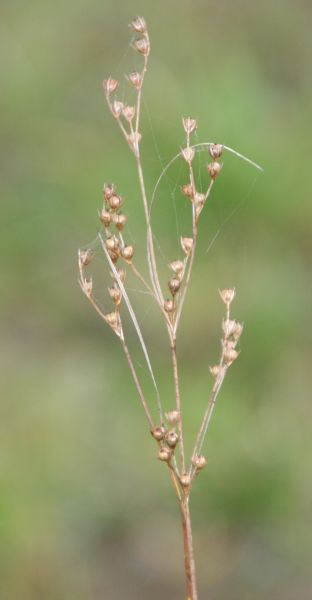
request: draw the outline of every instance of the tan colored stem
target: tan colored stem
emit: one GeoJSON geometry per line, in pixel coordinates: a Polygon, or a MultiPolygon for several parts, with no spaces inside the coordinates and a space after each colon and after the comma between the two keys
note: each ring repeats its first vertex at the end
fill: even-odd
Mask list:
{"type": "Polygon", "coordinates": [[[184,564],[187,595],[187,600],[198,600],[195,566],[194,552],[193,548],[192,531],[191,520],[189,506],[189,497],[188,495],[181,499],[180,505],[183,535],[184,553],[184,564]]]}
{"type": "Polygon", "coordinates": [[[122,344],[124,352],[126,356],[127,361],[137,390],[147,419],[149,423],[150,428],[152,429],[154,425],[153,420],[149,411],[145,398],[142,388],[140,383],[134,366],[131,357],[130,353],[126,344],[124,340],[122,340],[122,344]]]}
{"type": "Polygon", "coordinates": [[[176,409],[180,416],[178,423],[179,438],[179,442],[178,444],[180,452],[181,464],[181,469],[183,474],[185,471],[185,462],[184,443],[182,419],[181,401],[178,370],[177,357],[176,346],[176,342],[174,339],[171,345],[171,347],[173,374],[176,403],[176,409]]]}

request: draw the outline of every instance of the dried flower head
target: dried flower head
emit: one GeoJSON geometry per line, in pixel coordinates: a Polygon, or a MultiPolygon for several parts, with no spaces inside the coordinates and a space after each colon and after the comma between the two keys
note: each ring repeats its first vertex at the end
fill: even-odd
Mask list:
{"type": "Polygon", "coordinates": [[[121,326],[119,313],[117,311],[113,311],[115,312],[108,313],[104,316],[105,320],[110,327],[111,327],[118,337],[122,337],[122,330],[121,326]]]}
{"type": "Polygon", "coordinates": [[[194,119],[190,117],[188,117],[182,119],[183,127],[185,131],[188,135],[192,134],[197,128],[197,121],[194,119]]]}
{"type": "Polygon", "coordinates": [[[175,261],[174,261],[169,265],[171,269],[174,273],[180,277],[182,277],[184,272],[184,264],[182,261],[178,260],[177,260],[175,261]]]}
{"type": "Polygon", "coordinates": [[[193,457],[192,462],[193,465],[196,469],[198,471],[202,469],[206,466],[207,462],[206,458],[202,455],[197,455],[193,457]]]}
{"type": "Polygon", "coordinates": [[[135,113],[135,107],[133,106],[124,106],[123,111],[122,110],[123,115],[129,123],[133,120],[135,113]]]}
{"type": "Polygon", "coordinates": [[[169,448],[165,446],[163,446],[163,447],[159,449],[158,455],[158,459],[162,461],[167,462],[170,460],[172,454],[172,450],[169,448]]]}
{"type": "Polygon", "coordinates": [[[215,180],[219,174],[222,168],[220,163],[216,161],[209,163],[207,166],[208,171],[212,179],[215,180]]]}
{"type": "Polygon", "coordinates": [[[172,299],[168,299],[164,301],[164,310],[168,313],[172,313],[174,310],[174,303],[172,299]]]}
{"type": "Polygon", "coordinates": [[[130,26],[135,32],[143,34],[146,33],[147,29],[146,22],[144,18],[139,16],[137,18],[136,16],[130,24],[130,26]]]}
{"type": "Polygon", "coordinates": [[[139,39],[134,42],[134,47],[136,51],[145,56],[149,56],[148,55],[150,51],[150,46],[149,41],[146,37],[142,37],[144,38],[139,39]]]}
{"type": "Polygon", "coordinates": [[[179,279],[175,277],[170,279],[168,284],[171,294],[174,295],[178,292],[181,284],[180,279],[179,279]]]}
{"type": "Polygon", "coordinates": [[[127,140],[130,146],[134,153],[135,154],[137,155],[138,151],[139,144],[142,138],[142,135],[138,132],[132,132],[127,136],[127,140]]]}
{"type": "Polygon", "coordinates": [[[177,425],[180,421],[180,412],[176,410],[173,410],[166,413],[165,414],[167,420],[170,425],[177,425]]]}
{"type": "Polygon", "coordinates": [[[151,430],[151,434],[154,439],[158,441],[160,441],[164,439],[166,433],[166,429],[162,426],[156,426],[151,430]]]}
{"type": "Polygon", "coordinates": [[[187,474],[183,474],[182,476],[181,474],[180,481],[182,486],[188,488],[190,486],[191,480],[190,476],[187,474]]]}
{"type": "Polygon", "coordinates": [[[108,287],[109,294],[115,305],[118,306],[120,305],[122,299],[122,295],[120,290],[116,287],[110,287],[109,289],[108,287]]]}
{"type": "Polygon", "coordinates": [[[127,79],[132,86],[136,89],[138,90],[141,88],[142,82],[142,77],[140,73],[136,71],[135,71],[127,75],[127,79]]]}
{"type": "Polygon", "coordinates": [[[193,199],[194,193],[194,189],[191,183],[186,183],[188,184],[185,184],[180,187],[181,191],[187,198],[192,199],[193,199]]]}
{"type": "Polygon", "coordinates": [[[112,112],[114,116],[114,117],[118,119],[122,113],[124,106],[123,102],[116,100],[115,100],[112,105],[112,112]]]}
{"type": "Polygon", "coordinates": [[[183,237],[181,237],[181,245],[184,252],[187,256],[190,254],[191,254],[193,248],[194,242],[193,238],[183,237]]]}
{"type": "Polygon", "coordinates": [[[80,250],[78,254],[79,256],[79,264],[81,268],[86,266],[91,262],[92,258],[92,253],[90,249],[85,249],[87,250],[80,250]]]}
{"type": "Polygon", "coordinates": [[[189,146],[182,149],[181,150],[181,154],[185,161],[189,164],[191,164],[194,158],[195,154],[195,149],[192,147],[189,146]]]}
{"type": "Polygon", "coordinates": [[[118,251],[119,247],[119,242],[118,238],[114,235],[113,235],[106,239],[105,243],[107,250],[114,251],[118,251]]]}
{"type": "Polygon", "coordinates": [[[225,349],[224,354],[224,359],[228,366],[234,362],[237,358],[238,356],[238,352],[234,349],[230,347],[227,346],[225,349]]]}
{"type": "Polygon", "coordinates": [[[221,156],[223,152],[223,146],[220,144],[211,144],[209,147],[209,153],[211,157],[215,160],[219,159],[221,156]]]}
{"type": "Polygon", "coordinates": [[[235,297],[235,288],[231,288],[233,289],[226,289],[219,291],[220,296],[223,302],[227,305],[231,304],[235,297]]]}
{"type": "Polygon", "coordinates": [[[119,85],[119,82],[111,77],[106,80],[103,81],[103,87],[105,92],[108,96],[115,92],[119,85]]]}
{"type": "Polygon", "coordinates": [[[165,437],[166,442],[170,448],[175,448],[178,442],[179,438],[178,434],[173,430],[172,430],[168,432],[167,433],[165,437]]]}
{"type": "Polygon", "coordinates": [[[110,183],[106,184],[107,183],[104,183],[103,190],[104,199],[107,201],[113,196],[115,192],[115,188],[114,184],[110,183]]]}
{"type": "Polygon", "coordinates": [[[122,196],[115,194],[108,199],[108,203],[110,207],[113,210],[119,210],[123,202],[122,196]]]}
{"type": "Polygon", "coordinates": [[[106,228],[109,227],[110,223],[111,223],[112,217],[111,213],[109,212],[104,208],[103,208],[99,216],[100,220],[106,228]]]}
{"type": "Polygon", "coordinates": [[[92,278],[89,279],[83,278],[81,282],[81,287],[86,296],[90,298],[92,296],[93,284],[92,278]]]}
{"type": "Polygon", "coordinates": [[[210,372],[212,375],[212,376],[216,378],[219,377],[219,376],[222,371],[222,367],[220,365],[217,365],[209,367],[210,372]]]}
{"type": "Polygon", "coordinates": [[[127,219],[126,215],[122,214],[114,214],[113,217],[113,222],[116,227],[119,231],[123,230],[124,227],[127,221],[127,219]]]}

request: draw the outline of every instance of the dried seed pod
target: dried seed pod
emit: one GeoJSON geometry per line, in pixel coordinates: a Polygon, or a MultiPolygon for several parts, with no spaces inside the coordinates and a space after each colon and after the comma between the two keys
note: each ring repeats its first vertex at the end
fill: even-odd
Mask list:
{"type": "Polygon", "coordinates": [[[107,201],[113,196],[115,192],[115,188],[114,184],[110,183],[106,184],[107,183],[104,183],[103,190],[104,199],[107,201]]]}
{"type": "Polygon", "coordinates": [[[162,426],[156,426],[151,430],[151,434],[154,439],[158,441],[160,441],[164,439],[166,433],[166,429],[162,426]]]}
{"type": "Polygon", "coordinates": [[[211,144],[209,147],[209,153],[211,157],[215,160],[219,159],[221,156],[223,152],[223,146],[220,144],[211,144]]]}
{"type": "Polygon", "coordinates": [[[128,142],[131,148],[136,155],[137,153],[139,144],[142,138],[142,136],[141,134],[136,132],[131,132],[127,137],[128,142]]]}
{"type": "Polygon", "coordinates": [[[160,448],[158,454],[158,459],[162,461],[167,462],[170,460],[172,453],[172,452],[169,448],[164,446],[165,447],[160,448]]]}
{"type": "Polygon", "coordinates": [[[123,202],[122,196],[115,194],[109,198],[108,203],[110,207],[113,210],[119,210],[123,202]]]}
{"type": "Polygon", "coordinates": [[[118,337],[121,337],[122,332],[119,314],[118,312],[114,311],[115,312],[108,313],[103,317],[105,317],[105,321],[109,324],[114,331],[118,337]]]}
{"type": "Polygon", "coordinates": [[[134,46],[135,50],[145,56],[148,56],[150,50],[150,46],[149,41],[146,37],[139,39],[134,42],[134,46]]]}
{"type": "Polygon", "coordinates": [[[197,455],[193,457],[192,462],[193,466],[197,469],[195,470],[198,471],[202,469],[206,466],[207,462],[206,458],[202,455],[197,455]]]}
{"type": "Polygon", "coordinates": [[[170,279],[168,284],[170,291],[173,296],[179,291],[181,281],[177,278],[175,277],[171,279],[170,279]]]}
{"type": "Polygon", "coordinates": [[[235,288],[231,289],[226,289],[219,291],[220,296],[223,302],[227,305],[232,304],[230,303],[234,300],[235,294],[235,288]]]}
{"type": "Polygon", "coordinates": [[[209,163],[207,166],[208,171],[212,179],[215,180],[219,174],[222,168],[220,163],[216,161],[209,163]]]}
{"type": "Polygon", "coordinates": [[[240,337],[242,333],[243,329],[243,324],[236,322],[236,327],[234,332],[233,333],[234,340],[237,341],[240,337]]]}
{"type": "Polygon", "coordinates": [[[186,147],[181,150],[181,155],[188,164],[191,164],[194,158],[195,154],[195,149],[192,147],[186,147]]]}
{"type": "Polygon", "coordinates": [[[130,22],[130,26],[135,32],[143,34],[144,33],[147,31],[147,28],[145,20],[143,17],[135,17],[131,23],[130,22]]]}
{"type": "Polygon", "coordinates": [[[111,77],[106,80],[103,81],[103,86],[104,90],[108,96],[115,92],[119,85],[119,82],[111,77]]]}
{"type": "Polygon", "coordinates": [[[180,476],[180,481],[183,487],[187,487],[186,488],[190,486],[191,480],[190,476],[188,474],[184,474],[180,476]]]}
{"type": "Polygon", "coordinates": [[[79,250],[78,257],[79,255],[79,263],[80,267],[84,267],[91,263],[92,257],[92,253],[90,249],[86,249],[88,250],[79,250]]]}
{"type": "Polygon", "coordinates": [[[132,120],[135,114],[135,107],[126,105],[128,106],[124,106],[123,111],[122,110],[123,115],[127,120],[130,123],[132,120]]]}
{"type": "Polygon", "coordinates": [[[128,80],[134,88],[138,90],[141,88],[142,82],[142,77],[140,73],[136,71],[135,71],[131,73],[127,76],[127,78],[128,80]]]}
{"type": "Polygon", "coordinates": [[[204,203],[206,199],[206,195],[204,193],[196,192],[194,197],[194,201],[196,205],[198,205],[202,206],[204,203]]]}
{"type": "Polygon", "coordinates": [[[236,321],[235,320],[225,319],[227,320],[223,321],[222,327],[225,335],[227,337],[233,335],[236,329],[237,325],[236,321]]]}
{"type": "Polygon", "coordinates": [[[193,238],[183,237],[181,237],[181,245],[184,252],[187,256],[191,253],[193,248],[194,242],[193,238]]]}
{"type": "Polygon", "coordinates": [[[180,412],[176,410],[172,410],[165,414],[167,420],[171,425],[175,425],[179,423],[180,419],[180,412]]]}
{"type": "Polygon", "coordinates": [[[174,261],[169,265],[172,270],[176,275],[183,276],[184,270],[184,263],[182,262],[183,261],[178,260],[174,261]]]}
{"type": "Polygon", "coordinates": [[[182,119],[183,127],[186,133],[189,135],[195,131],[197,127],[197,122],[195,119],[188,117],[182,119]]]}
{"type": "Polygon", "coordinates": [[[174,304],[173,300],[169,299],[166,299],[164,303],[164,310],[168,313],[172,313],[174,310],[174,304]]]}
{"type": "Polygon", "coordinates": [[[100,220],[106,228],[109,227],[110,223],[111,223],[112,217],[111,213],[106,210],[103,208],[100,214],[100,220]]]}
{"type": "Polygon", "coordinates": [[[116,287],[110,287],[112,288],[108,288],[109,294],[115,305],[118,306],[120,305],[122,297],[121,291],[116,287]]]}
{"type": "Polygon", "coordinates": [[[124,227],[127,221],[127,219],[126,215],[122,214],[115,214],[113,217],[113,222],[116,227],[119,231],[123,230],[124,227]]]}
{"type": "Polygon", "coordinates": [[[123,102],[115,100],[112,105],[112,109],[111,109],[114,116],[114,117],[118,119],[122,113],[124,106],[123,102]]]}
{"type": "Polygon", "coordinates": [[[165,437],[166,442],[170,448],[175,448],[178,442],[179,438],[178,434],[173,430],[172,430],[168,432],[167,433],[165,437]]]}
{"type": "Polygon", "coordinates": [[[114,235],[106,239],[105,243],[106,247],[109,251],[118,251],[119,247],[119,242],[118,238],[114,235]]]}
{"type": "Polygon", "coordinates": [[[217,378],[221,373],[222,371],[222,367],[219,365],[214,365],[216,366],[209,367],[210,373],[211,373],[213,377],[217,378]]]}
{"type": "Polygon", "coordinates": [[[132,261],[131,260],[134,254],[134,250],[133,246],[129,245],[128,246],[124,246],[124,247],[121,252],[123,258],[128,261],[132,261]]]}
{"type": "Polygon", "coordinates": [[[192,199],[193,199],[194,195],[194,191],[193,187],[191,183],[189,183],[182,185],[180,189],[182,190],[181,191],[187,198],[192,199]]]}
{"type": "Polygon", "coordinates": [[[227,364],[228,366],[234,362],[237,358],[238,356],[238,352],[234,349],[227,347],[226,348],[224,352],[224,360],[227,364]]]}

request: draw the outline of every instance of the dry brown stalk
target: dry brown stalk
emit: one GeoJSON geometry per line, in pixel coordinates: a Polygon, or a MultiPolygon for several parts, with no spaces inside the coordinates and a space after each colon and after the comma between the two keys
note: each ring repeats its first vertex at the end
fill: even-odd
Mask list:
{"type": "Polygon", "coordinates": [[[95,299],[92,278],[85,277],[85,271],[93,261],[90,249],[78,251],[79,281],[82,291],[104,322],[108,324],[120,340],[151,433],[157,444],[158,458],[167,465],[172,483],[179,503],[182,523],[187,600],[198,600],[189,501],[194,479],[206,465],[206,459],[201,453],[216,401],[227,371],[238,356],[237,345],[243,329],[242,325],[231,318],[230,309],[235,296],[235,289],[223,289],[219,294],[227,310],[222,326],[221,352],[218,364],[210,368],[214,381],[190,457],[185,457],[184,428],[177,353],[177,340],[178,328],[191,279],[199,232],[200,217],[222,168],[220,159],[224,151],[228,151],[259,169],[255,163],[229,147],[209,142],[191,144],[191,138],[197,127],[197,121],[190,117],[182,119],[187,144],[171,159],[160,175],[149,202],[145,184],[140,147],[141,136],[140,125],[142,89],[147,70],[150,51],[150,41],[144,17],[136,17],[130,25],[135,35],[133,49],[143,57],[143,65],[140,72],[135,71],[127,75],[127,80],[136,93],[135,107],[127,105],[116,98],[119,82],[111,77],[104,81],[103,85],[108,106],[134,156],[141,194],[146,225],[146,250],[150,281],[146,280],[135,264],[135,248],[123,240],[128,217],[121,211],[124,201],[113,184],[103,184],[103,207],[99,215],[103,228],[103,233],[99,235],[100,244],[111,273],[113,284],[108,290],[114,309],[106,314],[95,299]],[[174,259],[169,266],[172,272],[168,285],[170,297],[166,299],[161,285],[154,246],[154,240],[151,222],[151,209],[160,183],[167,170],[177,160],[184,160],[188,167],[189,181],[181,186],[181,193],[191,201],[191,237],[183,236],[181,240],[182,258],[174,259]],[[159,308],[168,333],[171,352],[175,402],[175,407],[165,414],[146,345],[135,313],[125,288],[125,280],[127,269],[140,281],[149,295],[153,297],[159,308]],[[123,304],[127,308],[140,343],[155,390],[159,422],[155,422],[125,339],[122,311],[123,304]],[[196,153],[206,151],[209,159],[207,166],[210,182],[205,192],[198,192],[193,163],[196,153]],[[123,267],[116,267],[121,262],[123,267]]]}

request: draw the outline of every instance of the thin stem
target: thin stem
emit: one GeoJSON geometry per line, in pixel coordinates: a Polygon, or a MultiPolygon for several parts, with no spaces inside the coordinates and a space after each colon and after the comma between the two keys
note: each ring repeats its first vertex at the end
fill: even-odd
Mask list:
{"type": "Polygon", "coordinates": [[[184,562],[187,596],[187,600],[198,600],[195,566],[194,552],[193,548],[192,531],[191,520],[189,506],[189,496],[187,495],[183,497],[180,503],[184,549],[184,562]]]}
{"type": "Polygon", "coordinates": [[[136,372],[129,350],[124,340],[122,340],[122,345],[133,379],[140,398],[141,402],[143,408],[150,427],[152,429],[154,425],[153,420],[149,411],[145,398],[143,391],[136,372]]]}
{"type": "Polygon", "coordinates": [[[175,392],[176,404],[176,409],[179,414],[178,428],[179,432],[179,443],[178,445],[180,449],[181,467],[182,473],[186,472],[185,471],[185,460],[184,445],[183,428],[182,421],[181,402],[179,382],[178,367],[177,361],[176,344],[176,340],[174,339],[171,344],[172,363],[173,369],[173,375],[175,392]]]}

